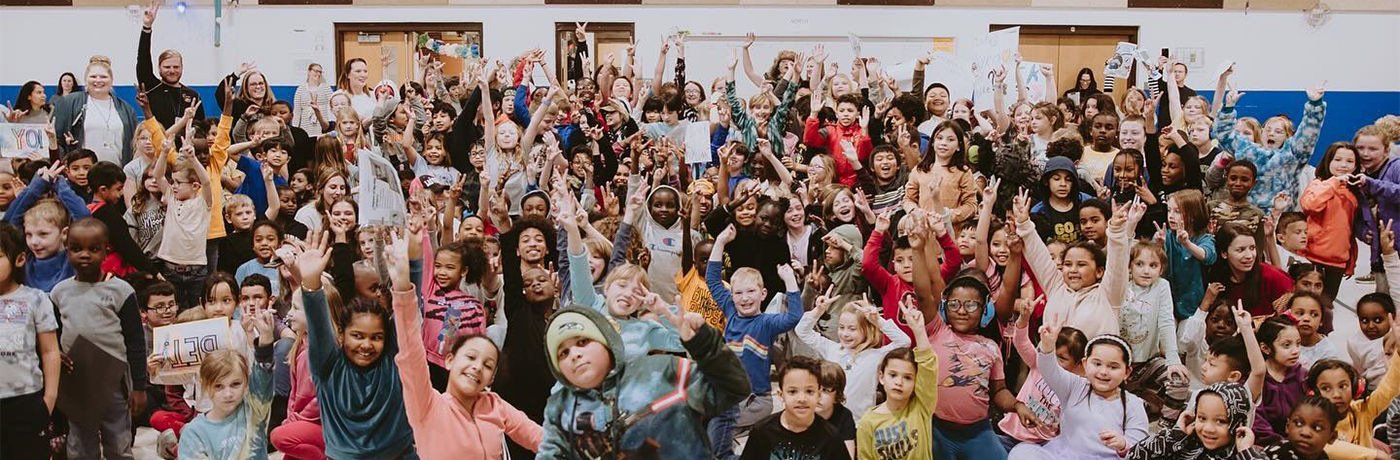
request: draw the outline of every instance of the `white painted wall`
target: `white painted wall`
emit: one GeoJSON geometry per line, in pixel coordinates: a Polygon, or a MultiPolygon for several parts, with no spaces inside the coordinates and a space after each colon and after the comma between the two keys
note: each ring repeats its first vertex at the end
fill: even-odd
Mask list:
{"type": "MultiPolygon", "coordinates": [[[[1204,47],[1205,67],[1190,76],[1189,86],[1204,89],[1214,88],[1212,72],[1221,60],[1236,60],[1238,85],[1256,90],[1296,90],[1327,80],[1332,90],[1400,91],[1400,14],[1336,12],[1326,25],[1315,29],[1305,24],[1303,12],[1270,12],[1040,8],[1034,9],[861,7],[473,6],[423,7],[287,7],[248,5],[225,9],[222,47],[213,48],[212,6],[193,6],[181,17],[168,4],[157,23],[153,49],[177,48],[185,54],[185,83],[211,84],[243,61],[255,61],[274,85],[295,85],[303,79],[304,70],[293,63],[306,58],[325,64],[328,79],[334,67],[333,22],[483,22],[486,54],[504,58],[537,46],[553,53],[552,37],[555,21],[635,22],[643,70],[649,77],[662,36],[684,29],[698,37],[688,41],[689,78],[707,82],[723,70],[729,49],[748,31],[784,38],[784,42],[824,43],[838,62],[849,63],[847,32],[871,38],[865,46],[867,54],[895,53],[881,56],[887,65],[914,57],[913,49],[900,43],[923,37],[955,36],[960,47],[987,31],[990,24],[1138,25],[1141,46],[1153,50],[1163,47],[1204,47]]],[[[34,78],[51,85],[64,70],[80,73],[90,54],[104,54],[114,58],[117,84],[132,84],[140,15],[120,8],[75,7],[35,8],[0,8],[0,31],[4,31],[7,43],[0,47],[0,85],[17,85],[34,78]]],[[[766,68],[780,43],[760,43],[754,47],[755,66],[766,68]]]]}

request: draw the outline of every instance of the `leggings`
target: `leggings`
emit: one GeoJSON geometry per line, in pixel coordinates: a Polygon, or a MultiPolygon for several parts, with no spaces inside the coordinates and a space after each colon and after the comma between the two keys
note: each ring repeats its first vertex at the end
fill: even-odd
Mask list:
{"type": "Polygon", "coordinates": [[[960,427],[954,427],[935,418],[933,426],[932,435],[934,442],[934,458],[948,460],[1006,460],[1007,452],[1002,442],[995,433],[989,420],[984,420],[968,425],[960,427]]]}
{"type": "Polygon", "coordinates": [[[322,428],[319,423],[304,421],[297,421],[285,423],[271,430],[269,440],[276,449],[284,454],[285,458],[297,460],[325,460],[325,446],[322,428]]]}

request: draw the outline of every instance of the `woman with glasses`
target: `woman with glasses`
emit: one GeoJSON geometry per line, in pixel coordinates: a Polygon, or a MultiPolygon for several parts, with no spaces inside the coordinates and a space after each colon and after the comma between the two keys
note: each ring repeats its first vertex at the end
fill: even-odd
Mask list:
{"type": "Polygon", "coordinates": [[[329,104],[332,92],[330,87],[325,81],[322,68],[320,64],[313,63],[308,66],[306,80],[297,87],[293,100],[293,113],[292,126],[304,129],[309,137],[317,137],[329,129],[329,121],[325,115],[332,112],[329,104]]]}

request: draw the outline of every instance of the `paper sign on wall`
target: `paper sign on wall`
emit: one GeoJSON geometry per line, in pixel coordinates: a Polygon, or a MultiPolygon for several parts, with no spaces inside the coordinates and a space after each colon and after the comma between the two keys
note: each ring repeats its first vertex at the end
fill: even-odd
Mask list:
{"type": "Polygon", "coordinates": [[[164,357],[164,363],[151,379],[152,383],[164,385],[177,385],[189,382],[196,378],[203,360],[207,355],[215,351],[230,348],[230,327],[228,318],[215,318],[205,320],[176,324],[152,329],[153,355],[164,357]]]}
{"type": "Polygon", "coordinates": [[[48,154],[50,147],[48,137],[46,133],[47,125],[43,124],[0,124],[0,155],[7,158],[27,156],[32,153],[48,154]]]}
{"type": "Polygon", "coordinates": [[[1134,57],[1139,47],[1135,44],[1126,42],[1119,42],[1115,50],[1115,54],[1111,57],[1107,63],[1104,71],[1104,75],[1116,78],[1128,78],[1133,67],[1134,57]]]}
{"type": "Polygon", "coordinates": [[[998,70],[1010,70],[1014,68],[1015,55],[1019,52],[1019,27],[1013,27],[990,33],[976,40],[972,48],[974,59],[972,68],[974,87],[972,99],[977,110],[991,110],[993,106],[993,100],[995,88],[995,75],[998,70]]]}
{"type": "Polygon", "coordinates": [[[397,172],[390,162],[372,151],[362,149],[357,152],[359,177],[358,182],[359,191],[358,202],[358,224],[362,226],[380,225],[391,226],[402,226],[406,224],[407,209],[397,172]]]}

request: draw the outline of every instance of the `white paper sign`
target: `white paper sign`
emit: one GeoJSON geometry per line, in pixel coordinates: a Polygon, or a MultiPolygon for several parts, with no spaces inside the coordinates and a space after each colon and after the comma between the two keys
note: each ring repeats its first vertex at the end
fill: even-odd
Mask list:
{"type": "MultiPolygon", "coordinates": [[[[972,97],[974,86],[971,62],[959,56],[940,51],[933,54],[933,58],[925,68],[925,86],[934,83],[941,83],[946,86],[949,92],[951,101],[955,101],[959,99],[972,97]]],[[[926,88],[913,88],[918,91],[924,91],[926,88]]]]}
{"type": "MultiPolygon", "coordinates": [[[[1051,64],[1023,61],[1018,71],[1026,88],[1026,95],[1027,101],[1033,104],[1046,101],[1047,97],[1045,91],[1049,82],[1043,72],[1044,69],[1053,69],[1051,64]]],[[[1013,96],[1007,98],[1008,107],[1015,102],[1013,96]]],[[[1055,102],[1055,95],[1048,95],[1050,102],[1055,102]]]]}
{"type": "Polygon", "coordinates": [[[391,163],[377,154],[366,150],[360,150],[357,154],[359,175],[358,224],[362,226],[380,225],[391,226],[402,226],[406,224],[407,210],[397,173],[391,163]]]}
{"type": "Polygon", "coordinates": [[[685,157],[686,164],[708,163],[712,159],[710,142],[709,123],[690,123],[687,128],[684,139],[685,157]]]}
{"type": "Polygon", "coordinates": [[[1104,71],[1104,75],[1113,77],[1119,79],[1124,78],[1128,78],[1133,67],[1134,56],[1138,50],[1138,45],[1126,42],[1119,42],[1115,50],[1115,54],[1111,57],[1107,63],[1104,71]]]}
{"type": "Polygon", "coordinates": [[[152,378],[150,382],[163,385],[177,385],[189,382],[196,378],[204,357],[215,351],[231,348],[230,319],[221,317],[154,328],[152,331],[153,355],[164,358],[163,364],[152,378]]]}
{"type": "Polygon", "coordinates": [[[0,155],[7,158],[18,157],[25,157],[32,153],[47,155],[50,149],[49,140],[46,132],[47,124],[0,124],[0,155]]]}
{"type": "Polygon", "coordinates": [[[1019,48],[1019,27],[1013,27],[986,34],[975,41],[972,48],[974,58],[972,71],[974,80],[973,102],[977,110],[989,110],[993,108],[995,85],[995,73],[1002,68],[1009,71],[1014,68],[1015,56],[1019,48]]]}

